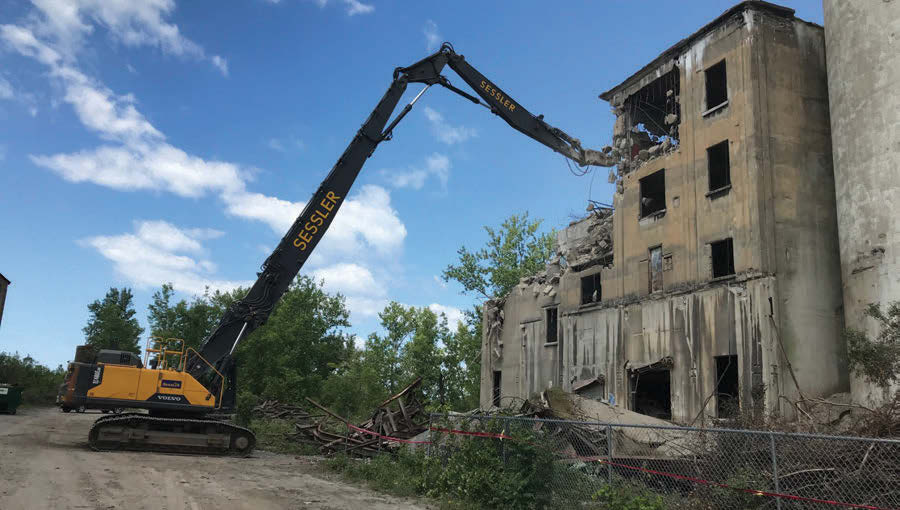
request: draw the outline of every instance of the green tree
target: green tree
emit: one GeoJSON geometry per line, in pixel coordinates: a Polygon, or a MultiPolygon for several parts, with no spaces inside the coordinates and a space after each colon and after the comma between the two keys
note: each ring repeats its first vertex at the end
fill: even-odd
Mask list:
{"type": "Polygon", "coordinates": [[[848,350],[848,359],[851,369],[868,381],[882,387],[888,387],[893,383],[900,382],[900,300],[891,303],[885,312],[878,303],[870,304],[864,312],[865,317],[872,319],[877,323],[877,334],[875,339],[870,339],[864,331],[849,328],[844,332],[848,350]]]}
{"type": "Polygon", "coordinates": [[[27,355],[23,358],[18,353],[12,354],[0,351],[0,382],[18,385],[23,387],[23,402],[30,404],[50,404],[54,402],[58,387],[63,381],[65,370],[60,364],[54,371],[38,363],[31,357],[27,355]]]}
{"type": "Polygon", "coordinates": [[[403,346],[401,354],[401,360],[403,379],[402,384],[406,384],[418,377],[422,378],[422,392],[426,399],[436,402],[445,398],[446,388],[443,371],[444,353],[439,344],[445,344],[451,335],[447,325],[447,320],[444,314],[438,315],[426,307],[419,309],[412,307],[408,310],[413,317],[413,325],[414,329],[409,339],[403,346]]]}
{"type": "Polygon", "coordinates": [[[83,329],[86,343],[100,349],[113,349],[140,353],[139,338],[143,331],[135,316],[132,291],[128,288],[111,288],[102,300],[97,300],[88,305],[89,317],[87,324],[83,329]]]}
{"type": "MultiPolygon", "coordinates": [[[[353,339],[341,330],[350,326],[349,313],[342,295],[330,295],[324,291],[321,284],[306,276],[298,276],[276,306],[267,323],[248,336],[237,348],[238,370],[238,383],[241,388],[263,398],[299,403],[307,396],[318,396],[324,381],[335,372],[341,361],[346,358],[353,339]]],[[[235,295],[221,294],[217,298],[222,305],[235,295]]]]}
{"type": "Polygon", "coordinates": [[[458,323],[456,332],[448,336],[445,347],[445,384],[447,395],[446,404],[453,410],[464,411],[477,408],[479,403],[481,355],[481,334],[480,307],[476,307],[476,312],[466,312],[467,321],[458,323]]]}
{"type": "Polygon", "coordinates": [[[410,381],[404,381],[403,368],[401,364],[403,346],[416,329],[417,314],[414,307],[406,307],[396,302],[390,302],[379,315],[381,325],[385,332],[383,336],[371,332],[365,344],[365,359],[389,393],[393,394],[410,381]]]}
{"type": "Polygon", "coordinates": [[[544,268],[552,253],[553,247],[554,232],[538,233],[542,220],[530,220],[527,212],[520,215],[512,215],[503,222],[498,230],[485,225],[484,229],[488,236],[488,241],[485,246],[475,251],[470,251],[463,245],[458,251],[459,260],[457,264],[451,264],[441,273],[444,281],[454,280],[460,283],[467,292],[475,292],[485,299],[504,296],[518,283],[521,278],[535,274],[544,268]]]}
{"type": "Polygon", "coordinates": [[[179,338],[185,340],[185,346],[197,349],[214,328],[222,315],[226,306],[223,301],[232,302],[235,293],[242,295],[246,293],[246,289],[239,288],[234,291],[224,293],[219,291],[212,295],[207,288],[202,296],[196,296],[189,302],[183,299],[172,305],[174,290],[170,283],[162,286],[160,290],[154,293],[152,302],[148,307],[148,322],[150,326],[150,335],[155,337],[172,338],[179,338]]]}

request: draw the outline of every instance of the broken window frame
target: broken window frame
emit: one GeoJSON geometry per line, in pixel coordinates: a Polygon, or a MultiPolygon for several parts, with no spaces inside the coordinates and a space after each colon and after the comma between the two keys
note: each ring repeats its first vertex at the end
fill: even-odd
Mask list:
{"type": "Polygon", "coordinates": [[[592,274],[581,277],[581,305],[590,305],[602,301],[602,285],[600,271],[592,274]],[[593,301],[593,293],[597,292],[597,299],[593,301]],[[585,283],[589,284],[587,289],[585,283]]]}
{"type": "Polygon", "coordinates": [[[736,273],[735,268],[734,245],[732,236],[710,243],[710,260],[711,276],[713,280],[733,277],[736,273]]]}
{"type": "Polygon", "coordinates": [[[559,336],[558,307],[549,307],[545,309],[545,345],[554,345],[558,344],[559,336]]]}
{"type": "Polygon", "coordinates": [[[724,107],[728,104],[727,70],[726,61],[724,58],[722,60],[708,67],[704,71],[705,90],[704,99],[706,108],[702,115],[706,116],[724,107]],[[715,85],[721,85],[716,88],[715,85]]]}
{"type": "Polygon", "coordinates": [[[722,193],[731,188],[730,162],[730,145],[728,139],[707,148],[708,184],[709,192],[705,195],[708,197],[722,193]]]}
{"type": "Polygon", "coordinates": [[[651,294],[664,291],[663,263],[662,244],[648,249],[648,268],[649,272],[648,277],[648,292],[651,294]]]}
{"type": "MultiPolygon", "coordinates": [[[[678,134],[681,116],[680,99],[680,72],[678,66],[672,66],[671,70],[641,88],[627,97],[623,102],[628,128],[632,133],[647,133],[653,145],[662,143],[667,137],[673,145],[678,145],[680,139],[678,134]],[[675,115],[675,123],[668,124],[664,121],[668,115],[675,115]]],[[[632,142],[628,147],[632,158],[642,149],[633,140],[633,136],[628,136],[632,142]]]]}
{"type": "Polygon", "coordinates": [[[640,218],[657,217],[665,215],[667,209],[666,202],[665,169],[662,168],[639,179],[639,200],[640,218]],[[645,204],[645,199],[662,203],[660,208],[651,208],[649,204],[645,204]],[[651,193],[650,187],[655,188],[650,197],[649,194],[651,193]]]}

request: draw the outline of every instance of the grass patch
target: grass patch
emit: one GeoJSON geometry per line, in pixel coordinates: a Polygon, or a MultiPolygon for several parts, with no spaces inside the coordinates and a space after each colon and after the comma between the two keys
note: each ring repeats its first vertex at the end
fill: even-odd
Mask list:
{"type": "Polygon", "coordinates": [[[295,431],[292,423],[284,420],[270,419],[253,419],[250,423],[248,428],[255,433],[257,440],[257,448],[271,452],[298,455],[313,455],[318,454],[317,448],[311,445],[297,442],[287,436],[295,431]]]}

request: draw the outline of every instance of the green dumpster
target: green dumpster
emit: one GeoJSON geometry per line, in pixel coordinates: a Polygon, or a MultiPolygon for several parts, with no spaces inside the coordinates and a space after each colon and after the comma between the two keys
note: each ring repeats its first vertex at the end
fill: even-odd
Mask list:
{"type": "Polygon", "coordinates": [[[17,386],[13,386],[5,384],[0,384],[0,413],[4,413],[15,414],[19,405],[21,404],[23,387],[17,386]]]}

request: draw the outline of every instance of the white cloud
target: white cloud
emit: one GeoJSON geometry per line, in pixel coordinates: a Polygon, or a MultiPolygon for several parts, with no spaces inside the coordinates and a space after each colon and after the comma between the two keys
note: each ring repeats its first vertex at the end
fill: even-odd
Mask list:
{"type": "Polygon", "coordinates": [[[348,307],[355,314],[371,317],[383,310],[387,303],[386,294],[386,287],[378,282],[370,270],[356,263],[339,263],[334,265],[317,269],[311,272],[310,276],[317,281],[324,281],[324,288],[331,293],[340,293],[345,296],[348,307]]]}
{"type": "Polygon", "coordinates": [[[449,329],[456,331],[455,330],[458,324],[464,322],[464,313],[459,309],[451,306],[443,305],[437,303],[433,303],[427,306],[431,311],[440,316],[442,313],[447,317],[449,329]]]}
{"type": "MultiPolygon", "coordinates": [[[[207,59],[204,49],[198,44],[182,35],[178,25],[166,21],[175,9],[175,0],[31,0],[37,11],[28,18],[31,29],[54,46],[58,55],[71,62],[82,48],[87,37],[94,33],[96,27],[104,27],[113,40],[130,47],[146,46],[155,47],[167,54],[200,59],[207,59]]],[[[208,59],[226,75],[228,66],[220,56],[213,56],[208,59]]]]}
{"type": "Polygon", "coordinates": [[[218,55],[212,55],[211,60],[212,64],[220,71],[223,76],[228,76],[229,72],[228,63],[226,59],[218,55]]]}
{"type": "Polygon", "coordinates": [[[7,80],[0,76],[0,99],[12,99],[14,96],[12,85],[7,80]]]}
{"type": "Polygon", "coordinates": [[[423,167],[411,167],[405,172],[398,172],[382,171],[382,174],[386,176],[393,187],[398,188],[409,188],[417,190],[422,188],[428,176],[434,176],[440,181],[442,189],[446,190],[447,185],[449,178],[451,163],[447,156],[439,153],[434,153],[427,157],[423,167]]]}
{"type": "MultiPolygon", "coordinates": [[[[339,0],[346,6],[346,11],[349,16],[353,16],[359,14],[367,14],[372,13],[375,9],[373,5],[363,3],[358,0],[339,0]]],[[[323,8],[329,4],[332,0],[315,0],[319,7],[323,8]]]]}
{"type": "Polygon", "coordinates": [[[439,33],[437,24],[432,20],[427,20],[423,29],[423,33],[426,39],[426,46],[428,51],[435,51],[441,43],[442,36],[439,33]]]}
{"type": "Polygon", "coordinates": [[[96,149],[67,154],[58,154],[50,156],[29,156],[35,164],[52,170],[70,182],[90,182],[122,191],[149,190],[159,190],[168,191],[184,197],[201,197],[209,191],[227,193],[236,192],[244,188],[244,180],[241,169],[232,163],[205,160],[188,154],[182,150],[168,144],[162,143],[157,145],[113,146],[102,146],[96,149]]]}
{"type": "Polygon", "coordinates": [[[352,263],[341,263],[331,266],[317,269],[311,272],[311,276],[316,280],[323,280],[326,288],[331,292],[340,292],[346,295],[384,296],[385,292],[383,288],[377,284],[373,275],[368,269],[360,265],[352,263]]]}
{"type": "Polygon", "coordinates": [[[475,129],[462,126],[452,126],[445,121],[443,115],[431,108],[426,106],[424,109],[424,113],[430,124],[433,135],[440,141],[448,145],[463,142],[478,135],[475,129]]]}
{"type": "Polygon", "coordinates": [[[370,13],[374,11],[374,7],[370,4],[365,4],[357,0],[343,0],[343,2],[347,7],[347,15],[352,16],[358,14],[366,14],[370,13]]]}
{"type": "Polygon", "coordinates": [[[266,143],[267,147],[278,152],[287,153],[289,149],[294,149],[301,150],[305,148],[305,144],[300,138],[293,138],[283,141],[278,138],[271,138],[266,143]]]}
{"type": "Polygon", "coordinates": [[[436,275],[432,275],[435,282],[440,288],[445,289],[447,288],[447,282],[443,281],[444,280],[436,275]]]}
{"type": "Polygon", "coordinates": [[[176,290],[196,294],[202,293],[206,287],[222,290],[230,290],[240,286],[248,286],[253,282],[224,280],[213,277],[217,265],[202,257],[203,247],[199,241],[222,235],[219,231],[207,229],[182,229],[163,221],[144,221],[135,223],[135,232],[114,236],[96,236],[81,240],[80,244],[95,249],[104,257],[112,262],[116,273],[138,288],[152,288],[171,281],[176,290]]]}

